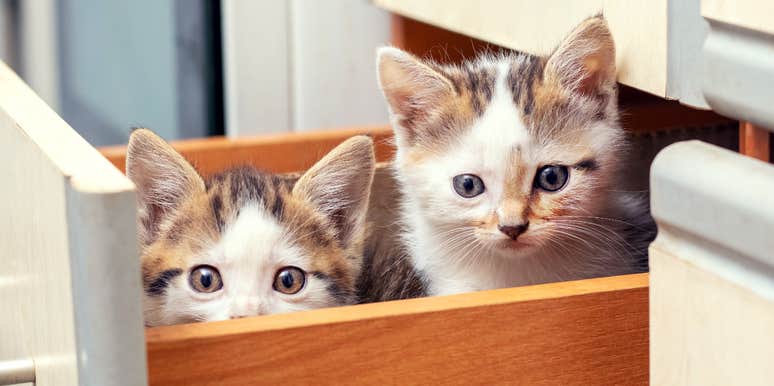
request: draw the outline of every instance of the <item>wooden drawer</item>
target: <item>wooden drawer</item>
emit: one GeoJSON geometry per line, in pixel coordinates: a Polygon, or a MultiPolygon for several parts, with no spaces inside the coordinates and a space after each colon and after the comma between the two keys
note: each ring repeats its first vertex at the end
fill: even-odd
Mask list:
{"type": "MultiPolygon", "coordinates": [[[[182,385],[278,383],[478,383],[645,384],[648,380],[648,275],[642,274],[338,308],[217,322],[144,329],[140,305],[141,287],[136,241],[134,187],[106,158],[121,169],[126,151],[122,147],[102,149],[103,156],[82,139],[4,65],[0,67],[0,169],[8,187],[3,190],[2,244],[4,248],[0,295],[8,314],[0,320],[0,359],[25,358],[34,359],[38,385],[182,385]]],[[[231,140],[222,138],[182,141],[173,145],[196,164],[205,175],[232,165],[249,164],[277,172],[294,172],[308,167],[335,145],[357,132],[374,136],[380,162],[391,158],[388,128],[371,128],[231,140]]],[[[728,120],[710,113],[690,113],[674,103],[648,101],[626,107],[631,136],[651,150],[689,134],[727,142],[723,133],[736,134],[728,120]]],[[[380,168],[371,213],[388,213],[390,174],[380,168]]],[[[644,156],[641,168],[646,168],[650,160],[644,156]]]]}
{"type": "Polygon", "coordinates": [[[615,40],[619,82],[663,98],[678,99],[685,104],[701,107],[706,107],[699,88],[700,73],[696,71],[700,58],[701,46],[705,30],[699,12],[699,2],[659,0],[640,0],[626,1],[592,0],[569,1],[559,0],[540,1],[520,0],[510,1],[498,0],[472,1],[458,0],[447,1],[437,0],[416,1],[406,0],[373,0],[377,5],[398,14],[514,50],[540,55],[549,53],[575,25],[586,18],[601,13],[607,18],[615,40]]]}

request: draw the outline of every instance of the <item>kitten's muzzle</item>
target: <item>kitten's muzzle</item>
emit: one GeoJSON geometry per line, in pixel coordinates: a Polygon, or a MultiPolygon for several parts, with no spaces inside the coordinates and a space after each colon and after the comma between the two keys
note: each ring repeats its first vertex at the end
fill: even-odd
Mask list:
{"type": "Polygon", "coordinates": [[[523,224],[513,225],[498,225],[498,230],[499,230],[513,240],[515,240],[528,229],[529,223],[527,222],[523,224]]]}

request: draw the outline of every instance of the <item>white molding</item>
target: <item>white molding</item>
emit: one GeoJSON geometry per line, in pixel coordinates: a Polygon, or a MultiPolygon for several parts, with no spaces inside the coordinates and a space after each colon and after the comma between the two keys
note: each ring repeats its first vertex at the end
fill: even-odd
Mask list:
{"type": "Polygon", "coordinates": [[[753,30],[707,17],[709,24],[709,33],[703,47],[703,68],[701,80],[702,92],[710,107],[719,114],[750,122],[764,128],[774,131],[774,67],[774,34],[753,30]]]}
{"type": "Polygon", "coordinates": [[[656,157],[651,170],[651,200],[653,215],[659,227],[658,237],[650,246],[650,385],[769,385],[774,375],[771,359],[774,355],[774,244],[774,166],[697,141],[688,141],[669,146],[656,157]]]}
{"type": "Polygon", "coordinates": [[[226,132],[229,137],[252,135],[263,133],[287,131],[291,129],[289,99],[290,87],[288,37],[288,4],[284,1],[260,1],[222,0],[222,35],[226,132]]]}
{"type": "Polygon", "coordinates": [[[370,2],[347,0],[329,0],[322,2],[297,0],[283,1],[254,1],[223,0],[222,5],[226,131],[228,136],[240,136],[271,132],[386,124],[388,120],[386,107],[377,86],[375,70],[375,52],[377,47],[389,43],[390,26],[388,13],[373,6],[370,2]]]}
{"type": "Polygon", "coordinates": [[[293,128],[298,131],[313,130],[324,128],[383,125],[388,122],[387,108],[377,84],[375,62],[376,48],[390,42],[390,14],[365,1],[339,0],[313,1],[291,0],[292,78],[292,117],[293,128]]]}

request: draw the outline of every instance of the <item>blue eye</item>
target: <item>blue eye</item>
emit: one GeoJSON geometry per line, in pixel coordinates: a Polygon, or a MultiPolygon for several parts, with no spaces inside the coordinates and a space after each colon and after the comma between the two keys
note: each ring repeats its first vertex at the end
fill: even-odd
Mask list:
{"type": "Polygon", "coordinates": [[[299,292],[304,287],[305,283],[306,273],[298,267],[289,266],[282,268],[276,273],[273,286],[274,290],[286,294],[294,294],[299,292]]]}
{"type": "Polygon", "coordinates": [[[461,174],[453,178],[453,186],[458,195],[465,198],[471,198],[482,194],[485,190],[484,184],[480,177],[472,174],[461,174]]]}
{"type": "Polygon", "coordinates": [[[549,192],[554,192],[563,188],[566,184],[568,180],[569,174],[568,168],[566,166],[558,165],[547,165],[538,170],[535,180],[535,186],[549,192]]]}
{"type": "Polygon", "coordinates": [[[201,265],[194,268],[189,276],[189,283],[196,292],[209,293],[217,291],[221,289],[223,285],[221,276],[217,269],[208,265],[201,265]]]}

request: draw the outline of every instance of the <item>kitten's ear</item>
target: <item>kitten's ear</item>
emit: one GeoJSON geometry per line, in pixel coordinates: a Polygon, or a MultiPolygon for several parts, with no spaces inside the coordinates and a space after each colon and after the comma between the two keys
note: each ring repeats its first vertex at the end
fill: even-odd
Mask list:
{"type": "Polygon", "coordinates": [[[586,20],[576,27],[552,53],[547,62],[544,75],[544,79],[549,82],[556,81],[562,86],[574,92],[593,97],[603,94],[611,87],[615,85],[616,70],[615,65],[615,52],[614,41],[605,19],[599,15],[586,20]]]}
{"type": "Polygon", "coordinates": [[[310,203],[331,220],[343,245],[347,247],[361,235],[364,227],[374,173],[375,161],[373,146],[373,142],[368,136],[355,136],[342,143],[330,152],[310,169],[298,180],[293,189],[293,195],[310,203]]]}
{"type": "Polygon", "coordinates": [[[129,141],[126,163],[126,174],[137,187],[138,219],[138,231],[141,243],[146,246],[155,240],[161,221],[188,196],[196,192],[203,192],[205,188],[204,181],[190,164],[165,141],[148,129],[137,129],[132,132],[129,141]]]}
{"type": "Polygon", "coordinates": [[[377,52],[377,64],[379,85],[390,108],[399,141],[411,141],[416,134],[412,119],[417,116],[422,116],[421,112],[454,94],[454,86],[448,78],[409,53],[393,47],[382,47],[377,52]]]}

